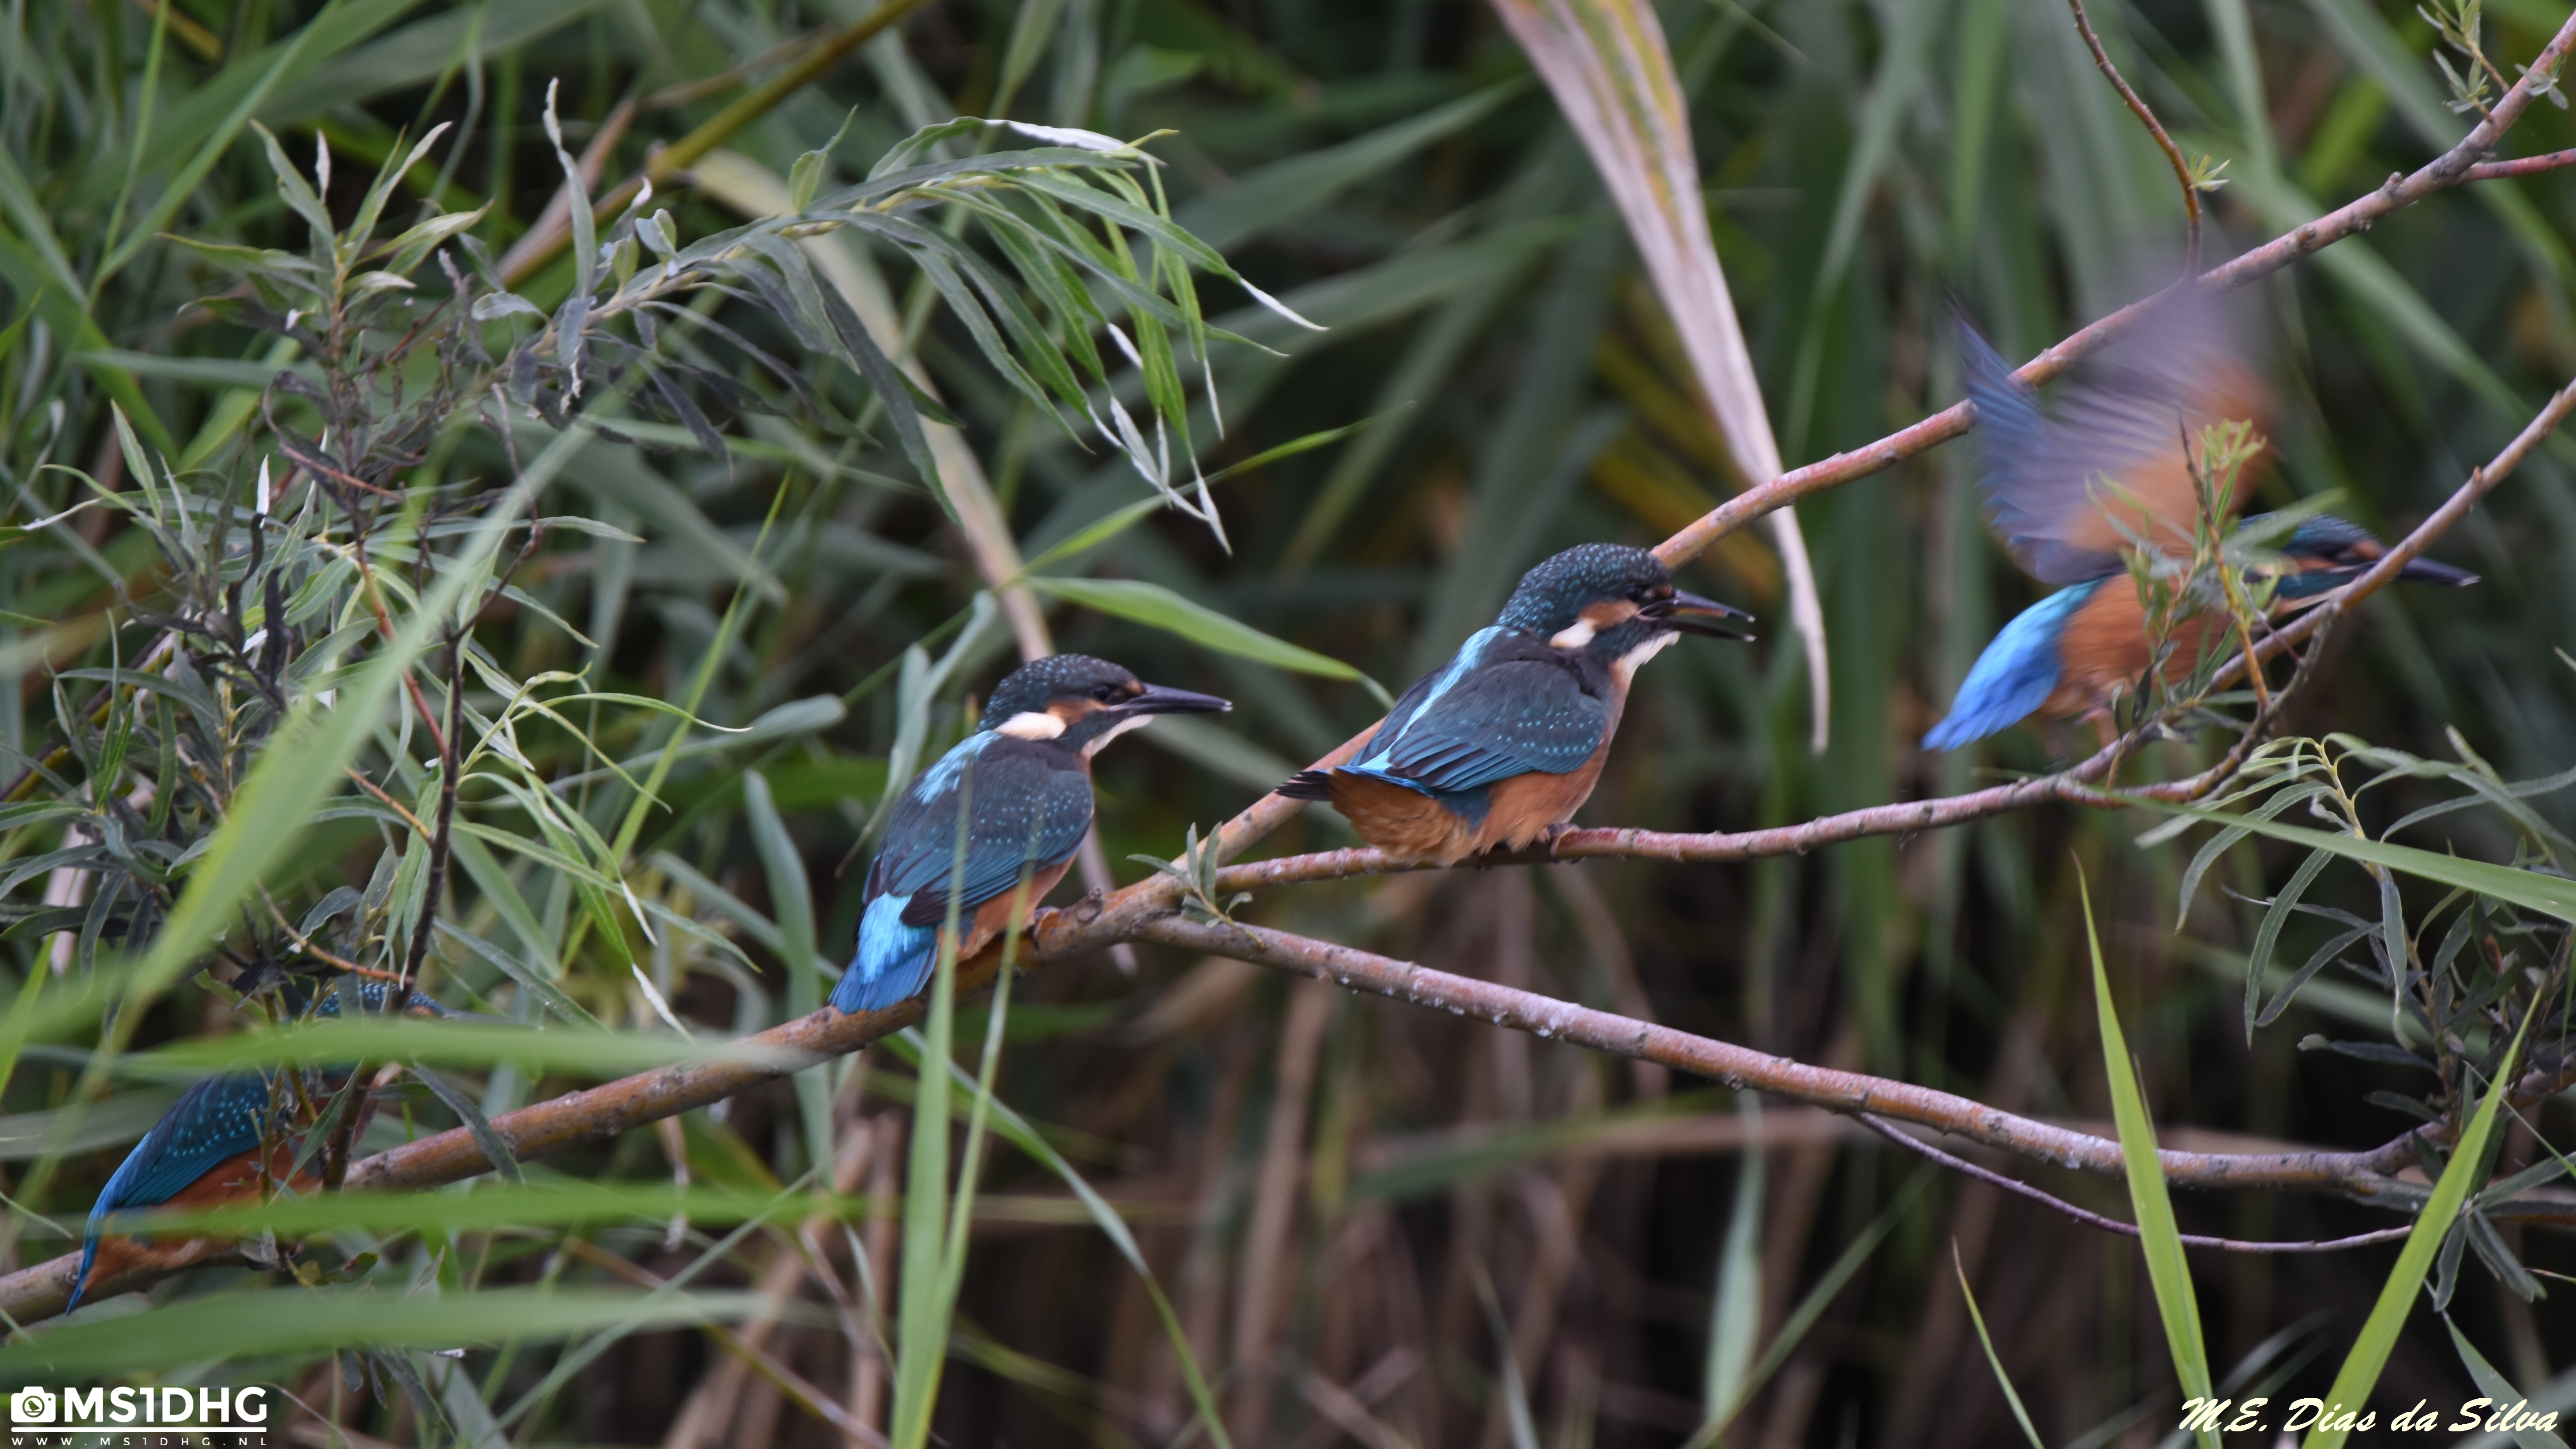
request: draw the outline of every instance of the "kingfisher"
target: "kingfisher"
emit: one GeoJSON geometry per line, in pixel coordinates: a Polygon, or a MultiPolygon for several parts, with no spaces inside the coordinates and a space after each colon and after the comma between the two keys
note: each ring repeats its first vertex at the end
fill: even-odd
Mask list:
{"type": "Polygon", "coordinates": [[[930,979],[953,904],[959,924],[958,958],[975,953],[1026,914],[1064,876],[1093,820],[1091,760],[1109,741],[1163,713],[1214,713],[1232,709],[1221,697],[1143,683],[1123,666],[1088,656],[1061,653],[1028,663],[997,684],[974,731],[920,775],[903,794],[867,878],[854,958],[832,991],[831,1004],[846,1015],[885,1008],[916,994],[930,979]]]}
{"type": "MultiPolygon", "coordinates": [[[[1976,329],[1961,321],[1964,374],[1986,449],[1978,488],[1991,521],[2020,566],[2043,583],[2061,586],[2007,623],[1976,660],[1945,717],[1923,738],[1926,748],[1954,750],[2039,713],[2054,718],[2093,717],[2108,734],[2111,702],[2121,690],[2135,690],[2153,662],[2144,604],[2128,577],[2124,548],[2186,553],[2200,506],[2185,442],[2205,424],[2256,417],[2264,407],[2263,385],[2208,308],[2183,306],[2076,386],[2053,418],[1976,329]]],[[[2359,524],[2316,514],[2271,543],[2274,613],[2304,608],[2364,572],[2386,553],[2386,545],[2359,524]]],[[[2225,613],[2206,608],[2179,623],[2163,670],[2168,681],[2179,679],[2234,627],[2225,613]]],[[[2475,584],[2476,574],[2419,558],[2402,568],[2403,579],[2456,586],[2475,584]]],[[[2275,514],[2240,521],[2234,536],[2262,535],[2275,514]]]]}
{"type": "MultiPolygon", "coordinates": [[[[137,1144],[107,1181],[87,1219],[73,1290],[64,1308],[66,1315],[79,1304],[93,1281],[109,1280],[125,1268],[127,1240],[104,1242],[117,1216],[156,1206],[205,1207],[257,1195],[264,1179],[308,1189],[319,1181],[311,1172],[296,1172],[293,1091],[277,1073],[225,1073],[195,1082],[137,1144]],[[266,1163],[259,1159],[263,1141],[272,1147],[266,1163]]],[[[354,980],[363,1011],[382,1012],[390,988],[380,979],[354,980]]],[[[408,996],[405,1014],[436,1019],[463,1016],[415,990],[408,996]]],[[[338,991],[325,988],[311,1008],[313,1015],[335,1018],[341,1013],[338,991]]],[[[335,1092],[348,1081],[346,1069],[320,1077],[324,1094],[335,1092]]],[[[300,1013],[306,997],[290,983],[286,998],[300,1013]]]]}
{"type": "Polygon", "coordinates": [[[1666,566],[1648,550],[1596,542],[1571,548],[1538,564],[1522,578],[1495,624],[1473,634],[1443,667],[1413,683],[1347,765],[1301,772],[1279,787],[1283,798],[1331,802],[1367,843],[1398,858],[1446,866],[1495,848],[1520,850],[1561,833],[1597,782],[1637,668],[1684,634],[1749,640],[1752,636],[1715,621],[1752,619],[1736,608],[1677,589],[1666,566]]]}

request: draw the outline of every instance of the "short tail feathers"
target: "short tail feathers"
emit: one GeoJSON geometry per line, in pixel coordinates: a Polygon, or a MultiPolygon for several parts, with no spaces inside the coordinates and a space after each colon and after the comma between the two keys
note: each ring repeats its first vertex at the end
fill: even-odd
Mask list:
{"type": "Polygon", "coordinates": [[[1273,792],[1283,798],[1308,801],[1331,801],[1332,770],[1326,769],[1311,769],[1296,773],[1273,792]]]}
{"type": "Polygon", "coordinates": [[[100,1245],[99,1214],[94,1213],[92,1221],[84,1236],[81,1254],[72,1290],[63,1310],[66,1317],[79,1305],[84,1296],[100,1245]]]}
{"type": "Polygon", "coordinates": [[[900,917],[912,898],[908,895],[884,895],[869,903],[860,923],[854,958],[836,985],[830,1000],[834,1008],[847,1015],[893,1006],[918,992],[928,981],[937,960],[937,927],[905,924],[900,917]]]}

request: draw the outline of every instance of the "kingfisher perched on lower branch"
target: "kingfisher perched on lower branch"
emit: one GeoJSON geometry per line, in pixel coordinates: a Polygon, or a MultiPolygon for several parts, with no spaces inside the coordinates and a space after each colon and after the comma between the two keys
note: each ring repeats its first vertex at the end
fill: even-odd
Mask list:
{"type": "MultiPolygon", "coordinates": [[[[264,1180],[309,1189],[320,1181],[311,1172],[296,1172],[292,1089],[277,1072],[219,1074],[193,1084],[143,1138],[106,1182],[85,1224],[81,1255],[65,1314],[77,1306],[93,1282],[114,1278],[139,1251],[128,1238],[107,1238],[118,1216],[157,1206],[205,1207],[257,1196],[264,1180]],[[263,1141],[271,1147],[266,1163],[259,1159],[263,1141]]],[[[405,1014],[440,1019],[462,1016],[420,991],[408,996],[405,1014]]],[[[382,1012],[390,987],[380,979],[354,980],[363,1011],[382,1012]]],[[[341,1015],[338,991],[325,986],[311,1011],[326,1018],[341,1015]]],[[[349,1072],[324,1070],[318,1083],[323,1094],[339,1091],[349,1072]]],[[[304,993],[290,984],[287,999],[301,1011],[304,993]]]]}
{"type": "Polygon", "coordinates": [[[955,910],[960,959],[980,949],[1029,912],[1065,874],[1093,820],[1091,759],[1111,740],[1163,713],[1223,712],[1232,704],[1216,696],[1145,684],[1117,663],[1066,653],[1030,662],[997,685],[974,731],[910,784],[893,813],[884,845],[869,870],[854,957],[829,998],[843,1014],[882,1009],[914,995],[930,980],[942,933],[955,910]]]}
{"type": "MultiPolygon", "coordinates": [[[[1961,685],[1948,715],[1924,736],[1927,748],[1954,750],[2038,713],[2055,718],[2094,717],[2109,734],[2110,705],[2119,692],[2136,690],[2154,662],[2145,606],[2127,571],[2124,548],[2186,554],[2202,504],[2188,442],[2204,424],[2256,418],[2265,408],[2265,389],[2211,305],[2183,303],[2154,318],[2069,395],[2054,417],[1980,334],[1961,322],[1964,374],[1986,450],[1978,488],[1994,525],[2019,564],[2041,582],[2063,586],[2010,621],[1987,646],[1961,685]]],[[[2318,514],[2271,542],[2274,614],[2305,607],[2364,572],[2387,551],[2384,542],[2350,521],[2318,514]]],[[[2185,676],[2207,649],[2225,645],[2234,620],[2213,606],[2179,621],[2163,669],[2168,683],[2185,676]]],[[[2459,586],[2474,584],[2476,574],[2420,558],[2402,568],[2403,579],[2459,586]]],[[[2269,514],[2242,520],[2234,536],[2261,532],[2269,514]]],[[[2223,517],[2243,491],[2240,484],[2216,502],[2223,517]]]]}
{"type": "Polygon", "coordinates": [[[1497,847],[1518,850],[1562,832],[1597,783],[1636,669],[1685,633],[1740,639],[1752,637],[1715,621],[1752,617],[1730,606],[1676,589],[1667,567],[1647,549],[1591,543],[1564,551],[1534,567],[1521,580],[1495,624],[1472,635],[1445,666],[1411,685],[1349,765],[1301,772],[1279,788],[1282,797],[1333,803],[1366,842],[1396,857],[1447,865],[1497,847]]]}

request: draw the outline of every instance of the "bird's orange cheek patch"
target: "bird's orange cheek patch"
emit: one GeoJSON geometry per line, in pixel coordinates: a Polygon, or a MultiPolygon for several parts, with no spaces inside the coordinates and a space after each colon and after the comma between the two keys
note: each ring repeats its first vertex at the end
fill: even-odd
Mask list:
{"type": "Polygon", "coordinates": [[[1614,628],[1635,617],[1640,611],[1636,604],[1621,599],[1588,605],[1580,611],[1575,623],[1551,637],[1550,644],[1559,649],[1577,649],[1586,646],[1603,630],[1614,628]]]}

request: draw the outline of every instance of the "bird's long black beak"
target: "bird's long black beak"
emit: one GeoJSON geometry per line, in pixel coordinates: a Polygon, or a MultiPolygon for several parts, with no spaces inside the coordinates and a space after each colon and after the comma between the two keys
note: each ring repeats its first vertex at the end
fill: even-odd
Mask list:
{"type": "Polygon", "coordinates": [[[1714,621],[1731,619],[1753,622],[1753,615],[1732,606],[1684,591],[1677,590],[1671,598],[1650,606],[1650,612],[1678,631],[1708,637],[1747,640],[1754,638],[1752,634],[1714,621]]]}
{"type": "Polygon", "coordinates": [[[1210,713],[1231,711],[1232,705],[1228,700],[1212,695],[1148,684],[1141,694],[1116,707],[1123,713],[1133,715],[1148,715],[1166,713],[1210,713]]]}
{"type": "Polygon", "coordinates": [[[2410,561],[2402,568],[2398,577],[2402,580],[2465,587],[2480,582],[2480,577],[2474,573],[2430,560],[2418,558],[2410,561]]]}

